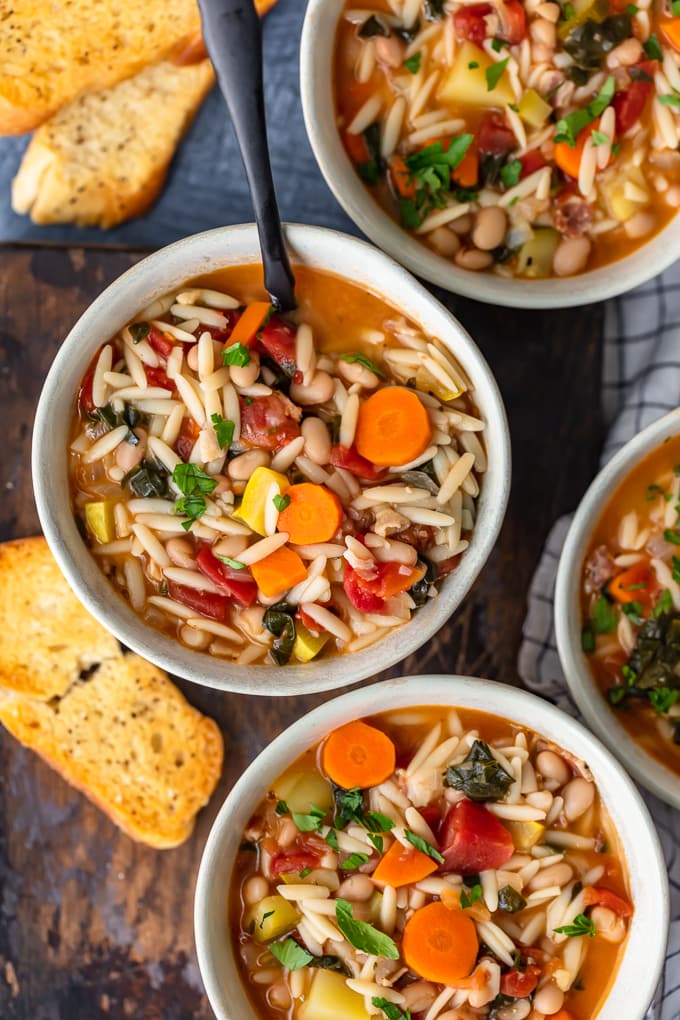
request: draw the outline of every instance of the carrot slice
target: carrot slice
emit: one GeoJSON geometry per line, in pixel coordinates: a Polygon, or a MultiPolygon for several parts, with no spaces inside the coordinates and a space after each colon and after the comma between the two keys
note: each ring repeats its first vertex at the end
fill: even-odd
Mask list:
{"type": "Polygon", "coordinates": [[[452,171],[451,176],[452,180],[461,187],[474,187],[478,184],[479,168],[479,158],[478,153],[474,145],[470,145],[463,158],[456,168],[452,171]]]}
{"type": "Polygon", "coordinates": [[[351,134],[345,131],[343,136],[345,147],[353,163],[357,164],[368,161],[369,157],[369,152],[363,134],[351,134]]]}
{"type": "Polygon", "coordinates": [[[660,27],[663,34],[676,51],[680,51],[680,18],[674,18],[662,23],[660,27]]]}
{"type": "Polygon", "coordinates": [[[423,405],[413,391],[405,387],[391,386],[376,391],[360,405],[355,436],[355,446],[361,456],[378,466],[401,466],[417,458],[427,449],[432,437],[432,430],[428,415],[423,405]]]}
{"type": "Polygon", "coordinates": [[[267,597],[276,596],[296,584],[304,580],[307,576],[307,572],[302,560],[296,552],[285,546],[276,550],[268,556],[251,566],[251,572],[261,592],[267,597]]]}
{"type": "Polygon", "coordinates": [[[280,532],[288,532],[291,543],[301,545],[327,542],[334,536],[341,524],[343,512],[339,499],[335,494],[321,485],[310,483],[301,483],[290,486],[285,492],[290,501],[287,507],[279,514],[277,527],[280,532]]]}
{"type": "Polygon", "coordinates": [[[417,910],[406,923],[403,934],[402,949],[405,962],[413,971],[424,979],[450,985],[469,975],[474,967],[479,947],[475,924],[462,910],[450,910],[439,901],[435,901],[417,910]]]}
{"type": "Polygon", "coordinates": [[[328,737],[323,747],[322,762],[324,770],[330,779],[339,786],[345,789],[351,789],[355,787],[366,788],[382,783],[393,773],[396,763],[396,754],[394,744],[387,735],[377,728],[358,720],[347,724],[333,731],[328,737]]]}
{"type": "Polygon", "coordinates": [[[395,190],[400,197],[412,200],[416,199],[416,185],[404,160],[401,156],[395,154],[390,157],[388,161],[389,170],[392,183],[395,190]]]}
{"type": "Polygon", "coordinates": [[[255,301],[249,304],[238,320],[228,340],[228,345],[239,343],[248,346],[254,341],[257,332],[265,320],[272,307],[270,302],[255,301]]]}
{"type": "MultiPolygon", "coordinates": [[[[591,124],[582,129],[576,139],[576,147],[571,147],[567,142],[560,142],[555,145],[554,152],[554,160],[563,171],[573,179],[578,179],[581,161],[586,142],[593,132],[599,130],[600,120],[598,119],[591,124]]],[[[615,134],[611,139],[612,144],[615,140],[615,134]]],[[[614,157],[610,157],[610,164],[614,157]]]]}
{"type": "Polygon", "coordinates": [[[422,880],[437,870],[438,865],[432,858],[413,847],[406,847],[396,840],[382,858],[371,876],[374,882],[396,888],[418,882],[422,880]]]}
{"type": "Polygon", "coordinates": [[[554,1014],[551,1018],[551,1020],[576,1020],[574,1014],[569,1011],[565,1009],[560,1009],[558,1013],[554,1014]]]}
{"type": "Polygon", "coordinates": [[[650,605],[652,597],[657,588],[656,578],[646,561],[636,564],[615,576],[610,582],[608,588],[609,594],[619,602],[624,604],[637,601],[644,605],[650,605]]]}

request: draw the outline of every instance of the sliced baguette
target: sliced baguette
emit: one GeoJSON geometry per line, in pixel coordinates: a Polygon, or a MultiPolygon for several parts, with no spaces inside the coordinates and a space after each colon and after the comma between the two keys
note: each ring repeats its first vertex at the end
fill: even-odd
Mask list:
{"type": "Polygon", "coordinates": [[[120,647],[116,639],[87,614],[69,587],[52,556],[44,538],[36,537],[0,544],[0,626],[3,634],[0,643],[0,685],[21,695],[46,701],[64,695],[81,673],[103,660],[120,657],[120,647]]]}
{"type": "Polygon", "coordinates": [[[22,0],[14,5],[7,5],[0,22],[0,134],[20,134],[34,129],[68,102],[87,91],[103,90],[141,71],[148,65],[173,57],[192,43],[200,34],[200,18],[195,0],[174,0],[170,6],[163,0],[125,0],[121,4],[111,0],[52,0],[48,5],[42,0],[22,0]]]}
{"type": "Polygon", "coordinates": [[[166,60],[106,90],[80,96],[38,129],[30,143],[12,187],[12,206],[17,213],[29,213],[36,224],[70,223],[108,228],[145,212],[161,191],[175,149],[214,80],[209,60],[178,66],[166,60]]]}
{"type": "Polygon", "coordinates": [[[196,813],[206,804],[218,781],[222,769],[223,743],[216,723],[191,707],[163,672],[135,655],[130,654],[106,661],[86,679],[78,680],[63,697],[46,703],[10,692],[0,693],[0,721],[22,743],[33,750],[107,814],[129,837],[158,849],[172,848],[186,840],[193,830],[196,813]]]}

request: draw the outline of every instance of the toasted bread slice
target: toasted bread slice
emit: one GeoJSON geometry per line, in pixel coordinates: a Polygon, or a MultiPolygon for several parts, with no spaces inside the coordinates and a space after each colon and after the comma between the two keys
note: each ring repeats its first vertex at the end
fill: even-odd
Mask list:
{"type": "Polygon", "coordinates": [[[37,537],[0,544],[0,625],[3,631],[0,646],[0,685],[23,695],[45,701],[63,695],[79,677],[81,672],[106,659],[119,657],[121,649],[117,640],[87,614],[65,580],[51,554],[44,538],[37,537]]]}
{"type": "Polygon", "coordinates": [[[163,0],[126,0],[122,4],[104,0],[94,3],[90,0],[24,0],[14,5],[7,5],[0,22],[0,134],[20,134],[34,129],[68,102],[85,92],[106,89],[153,64],[178,54],[200,35],[200,20],[196,0],[175,0],[170,6],[163,0]]]}
{"type": "Polygon", "coordinates": [[[224,747],[218,725],[189,705],[164,672],[131,653],[102,663],[88,678],[76,681],[64,696],[46,703],[10,692],[0,693],[0,720],[19,741],[36,752],[72,785],[78,788],[132,838],[158,849],[176,847],[192,834],[196,813],[206,804],[220,777],[224,747]]]}
{"type": "Polygon", "coordinates": [[[29,214],[36,224],[73,222],[79,225],[108,228],[145,212],[162,189],[170,162],[182,136],[214,81],[212,68],[208,59],[197,63],[179,66],[165,60],[106,90],[83,95],[65,107],[37,130],[25,154],[12,188],[12,204],[16,212],[29,214]]]}

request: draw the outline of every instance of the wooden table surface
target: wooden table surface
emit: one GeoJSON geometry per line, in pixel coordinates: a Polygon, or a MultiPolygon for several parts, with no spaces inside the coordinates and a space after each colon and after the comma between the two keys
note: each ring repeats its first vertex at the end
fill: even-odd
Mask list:
{"type": "MultiPolygon", "coordinates": [[[[200,817],[193,837],[181,848],[160,853],[137,845],[119,832],[100,812],[6,733],[0,731],[0,1016],[5,1020],[93,1020],[101,1017],[140,1020],[209,1020],[213,1016],[202,989],[193,946],[192,918],[194,877],[209,827],[230,786],[259,751],[290,722],[331,695],[281,700],[220,694],[182,682],[187,698],[219,721],[226,741],[225,768],[218,791],[200,817]]],[[[439,297],[458,315],[488,358],[504,396],[512,433],[514,476],[508,513],[497,548],[465,603],[433,643],[389,673],[466,672],[517,685],[516,663],[528,587],[549,527],[558,516],[574,507],[595,471],[602,438],[599,398],[602,306],[547,312],[527,312],[488,307],[440,293],[439,297]]],[[[87,304],[140,255],[118,251],[0,246],[0,421],[3,429],[0,462],[0,540],[28,536],[39,531],[31,487],[30,452],[32,421],[41,385],[60,342],[87,304]]]]}

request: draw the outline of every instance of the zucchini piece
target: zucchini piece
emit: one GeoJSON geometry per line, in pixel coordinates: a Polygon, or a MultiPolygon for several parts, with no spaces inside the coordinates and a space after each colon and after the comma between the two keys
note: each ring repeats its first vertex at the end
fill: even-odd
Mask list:
{"type": "Polygon", "coordinates": [[[272,483],[277,483],[281,495],[289,485],[287,477],[266,467],[257,467],[251,476],[244,491],[240,507],[233,513],[233,517],[243,521],[254,531],[264,537],[265,533],[264,517],[266,501],[272,483]]]}
{"type": "Polygon", "coordinates": [[[88,530],[101,545],[114,541],[115,535],[114,511],[115,501],[102,501],[92,502],[85,504],[85,520],[88,530]]]}
{"type": "Polygon", "coordinates": [[[545,830],[545,825],[535,821],[504,821],[503,824],[508,828],[512,835],[516,851],[521,852],[526,852],[539,842],[542,837],[545,830]]]}
{"type": "Polygon", "coordinates": [[[552,112],[552,108],[535,90],[530,88],[524,94],[518,106],[518,111],[521,118],[529,125],[535,128],[539,128],[543,126],[552,112]]]}
{"type": "Polygon", "coordinates": [[[247,911],[245,918],[245,924],[246,930],[251,931],[256,942],[262,943],[269,942],[280,937],[295,928],[300,920],[300,916],[291,903],[279,895],[272,895],[266,897],[247,911]]]}
{"type": "Polygon", "coordinates": [[[486,72],[494,63],[483,50],[470,42],[465,42],[458,51],[451,68],[445,76],[438,90],[438,99],[455,107],[463,105],[491,108],[502,108],[507,104],[515,102],[507,71],[503,72],[495,88],[489,91],[486,72]]]}
{"type": "Polygon", "coordinates": [[[554,255],[558,245],[560,237],[559,233],[552,228],[542,228],[534,228],[532,238],[524,243],[519,250],[517,273],[529,278],[545,278],[551,276],[554,255]]]}
{"type": "Polygon", "coordinates": [[[317,969],[304,1002],[298,1010],[299,1020],[347,1020],[371,1020],[364,1004],[364,997],[347,987],[345,976],[329,970],[317,969]]]}

